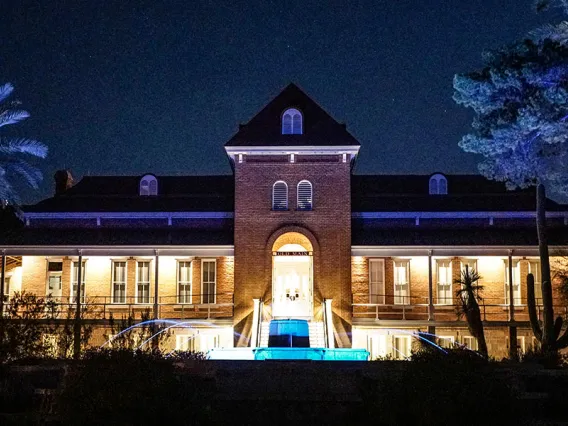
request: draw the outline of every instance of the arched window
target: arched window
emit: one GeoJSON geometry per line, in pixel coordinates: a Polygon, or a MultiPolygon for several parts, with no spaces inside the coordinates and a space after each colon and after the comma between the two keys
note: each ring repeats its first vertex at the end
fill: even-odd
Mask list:
{"type": "Polygon", "coordinates": [[[154,196],[158,194],[158,186],[156,177],[152,175],[144,175],[140,180],[139,188],[139,192],[141,196],[154,196]]]}
{"type": "Polygon", "coordinates": [[[430,177],[429,186],[429,194],[434,195],[444,195],[448,193],[447,179],[444,175],[440,174],[435,174],[430,177]]]}
{"type": "Polygon", "coordinates": [[[303,134],[303,120],[301,112],[299,110],[292,108],[285,110],[282,116],[282,135],[299,134],[303,134]]]}
{"type": "Polygon", "coordinates": [[[272,201],[272,210],[288,210],[288,187],[286,183],[282,181],[278,181],[273,184],[272,201]]]}
{"type": "Polygon", "coordinates": [[[308,180],[303,180],[298,183],[297,190],[297,210],[312,210],[313,202],[313,196],[312,185],[308,180]]]}

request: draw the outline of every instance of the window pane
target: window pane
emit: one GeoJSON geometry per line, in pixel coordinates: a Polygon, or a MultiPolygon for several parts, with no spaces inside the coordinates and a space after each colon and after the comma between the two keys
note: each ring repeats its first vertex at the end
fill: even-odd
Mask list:
{"type": "Polygon", "coordinates": [[[283,116],[282,121],[282,134],[285,135],[292,134],[292,118],[291,114],[287,113],[286,112],[283,116]]]}
{"type": "Polygon", "coordinates": [[[384,260],[375,259],[369,261],[370,275],[369,291],[370,303],[377,303],[385,304],[384,277],[384,260]]]}

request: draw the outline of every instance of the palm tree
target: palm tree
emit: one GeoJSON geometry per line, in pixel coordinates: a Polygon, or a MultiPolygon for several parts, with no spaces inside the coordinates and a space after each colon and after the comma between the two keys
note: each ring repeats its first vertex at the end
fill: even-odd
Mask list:
{"type": "MultiPolygon", "coordinates": [[[[18,138],[0,137],[0,204],[4,207],[8,204],[18,206],[20,199],[10,180],[14,178],[19,178],[36,190],[42,179],[42,174],[40,170],[27,161],[27,156],[45,158],[48,151],[47,147],[42,143],[32,139],[22,138],[18,138]]],[[[7,83],[0,86],[0,128],[9,125],[17,123],[29,117],[29,112],[17,108],[19,102],[6,102],[6,100],[14,90],[13,84],[7,83]]]]}
{"type": "Polygon", "coordinates": [[[457,297],[459,298],[461,303],[458,307],[458,317],[465,316],[468,326],[469,331],[473,337],[477,338],[479,351],[486,359],[488,356],[488,352],[480,310],[478,302],[482,300],[479,293],[484,288],[478,284],[481,277],[474,269],[469,270],[467,264],[464,271],[462,271],[460,279],[455,280],[454,283],[459,285],[459,289],[456,292],[457,297]]]}

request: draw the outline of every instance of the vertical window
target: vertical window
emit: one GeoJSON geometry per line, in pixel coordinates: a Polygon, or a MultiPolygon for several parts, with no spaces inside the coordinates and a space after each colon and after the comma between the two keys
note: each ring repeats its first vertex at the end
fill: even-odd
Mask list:
{"type": "Polygon", "coordinates": [[[192,263],[189,261],[179,261],[178,264],[178,303],[187,304],[191,304],[191,291],[192,263]]]}
{"type": "Polygon", "coordinates": [[[286,183],[282,181],[278,181],[273,184],[272,205],[272,210],[288,210],[288,187],[286,183]]]}
{"type": "Polygon", "coordinates": [[[298,183],[297,190],[297,206],[298,210],[312,210],[313,202],[312,195],[313,197],[312,185],[309,181],[303,180],[298,183]]]}
{"type": "Polygon", "coordinates": [[[47,296],[58,297],[62,297],[62,275],[63,265],[61,261],[49,261],[48,264],[48,275],[47,292],[47,296]]]}
{"type": "Polygon", "coordinates": [[[410,340],[410,336],[393,336],[393,345],[394,359],[403,360],[407,359],[410,355],[411,349],[410,340]]]}
{"type": "Polygon", "coordinates": [[[385,280],[384,259],[370,259],[369,262],[369,303],[378,304],[385,304],[385,280]]]}
{"type": "Polygon", "coordinates": [[[453,303],[452,288],[452,280],[451,261],[448,259],[439,259],[436,261],[437,287],[437,303],[444,305],[450,305],[453,303]]]}
{"type": "Polygon", "coordinates": [[[113,261],[113,272],[112,276],[113,282],[113,292],[112,303],[126,303],[126,261],[113,261]]]}
{"type": "Polygon", "coordinates": [[[444,195],[448,193],[448,186],[446,177],[443,175],[438,173],[431,176],[429,182],[429,195],[444,195]]]}
{"type": "MultiPolygon", "coordinates": [[[[513,289],[513,295],[514,305],[521,305],[520,275],[520,262],[517,260],[513,260],[513,281],[512,285],[513,289]]],[[[505,288],[505,304],[508,305],[510,304],[509,295],[509,272],[508,259],[504,261],[504,272],[505,280],[504,278],[505,288]]]]}
{"type": "Polygon", "coordinates": [[[538,306],[543,304],[542,296],[541,273],[540,266],[540,262],[536,260],[530,260],[529,263],[529,273],[532,273],[534,277],[534,283],[535,301],[538,306]]]}
{"type": "Polygon", "coordinates": [[[211,303],[212,304],[216,303],[216,260],[202,260],[202,303],[205,304],[211,303]]]}
{"type": "Polygon", "coordinates": [[[11,276],[9,275],[5,275],[4,282],[4,299],[5,301],[9,300],[10,292],[10,284],[11,276]]]}
{"type": "MultiPolygon", "coordinates": [[[[72,264],[72,273],[71,298],[71,303],[76,304],[78,299],[76,299],[78,284],[79,262],[74,261],[72,264]]],[[[81,286],[80,291],[81,303],[85,303],[86,298],[85,289],[86,263],[84,260],[81,264],[81,286]]]]}
{"type": "Polygon", "coordinates": [[[454,347],[454,344],[455,340],[454,336],[438,336],[438,345],[444,348],[448,348],[450,349],[454,347]]]}
{"type": "Polygon", "coordinates": [[[409,260],[394,260],[394,304],[409,304],[409,260]]]}
{"type": "Polygon", "coordinates": [[[157,180],[155,176],[151,175],[145,175],[140,179],[139,190],[139,194],[142,196],[154,196],[158,194],[158,189],[157,180]]]}
{"type": "Polygon", "coordinates": [[[476,339],[472,336],[463,336],[462,341],[463,341],[463,345],[467,348],[474,351],[478,350],[477,339],[476,339]]]}
{"type": "Polygon", "coordinates": [[[136,303],[141,303],[146,304],[150,303],[150,261],[138,261],[137,264],[137,273],[136,277],[137,283],[136,303]]]}
{"type": "Polygon", "coordinates": [[[292,108],[285,110],[282,116],[282,135],[303,134],[303,120],[302,115],[299,110],[292,108]]]}

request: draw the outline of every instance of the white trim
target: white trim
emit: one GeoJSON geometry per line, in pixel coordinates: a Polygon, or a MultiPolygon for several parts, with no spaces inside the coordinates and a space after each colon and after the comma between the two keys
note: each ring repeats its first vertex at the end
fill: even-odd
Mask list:
{"type": "Polygon", "coordinates": [[[393,285],[394,305],[411,305],[410,294],[410,286],[411,282],[410,273],[410,259],[398,259],[394,258],[393,261],[393,285]],[[397,282],[397,272],[396,274],[397,263],[405,264],[405,282],[403,283],[397,282]]]}
{"type": "Polygon", "coordinates": [[[204,295],[203,268],[203,264],[206,262],[214,262],[214,269],[215,275],[214,286],[215,290],[213,296],[213,303],[211,304],[216,304],[217,282],[217,259],[213,258],[214,259],[208,258],[202,258],[201,261],[200,279],[201,289],[201,304],[212,303],[210,302],[204,302],[204,295]]]}
{"type": "MultiPolygon", "coordinates": [[[[69,295],[69,299],[70,303],[73,303],[73,298],[74,294],[73,293],[74,275],[75,269],[74,264],[79,262],[79,260],[71,259],[71,273],[70,278],[69,295]]],[[[83,265],[82,269],[81,280],[84,284],[84,288],[81,294],[81,304],[86,304],[86,283],[85,279],[86,273],[86,267],[87,259],[83,259],[82,261],[83,265]]]]}
{"type": "MultiPolygon", "coordinates": [[[[449,219],[453,218],[468,219],[489,219],[494,218],[503,219],[522,218],[531,219],[536,217],[536,211],[476,211],[468,212],[464,211],[444,212],[412,211],[414,212],[352,212],[351,217],[357,219],[414,219],[418,218],[425,219],[449,219]]],[[[546,213],[546,218],[568,218],[568,211],[552,211],[546,213]]]]}
{"type": "MultiPolygon", "coordinates": [[[[429,252],[436,256],[463,256],[467,257],[482,256],[508,256],[509,250],[514,250],[514,257],[533,256],[538,256],[538,246],[441,246],[351,246],[351,256],[386,257],[409,256],[428,256],[429,252]]],[[[561,248],[566,248],[561,246],[550,246],[551,251],[561,248]]]]}
{"type": "Polygon", "coordinates": [[[289,189],[288,185],[285,181],[281,180],[277,180],[272,186],[272,199],[271,210],[274,211],[287,211],[289,208],[289,189]],[[279,209],[275,208],[275,192],[276,186],[279,184],[284,184],[285,188],[285,208],[283,209],[279,209]]]}
{"type": "MultiPolygon", "coordinates": [[[[176,303],[183,304],[191,304],[193,300],[192,295],[193,297],[193,259],[190,260],[178,259],[176,261],[176,303]],[[189,263],[189,302],[180,302],[180,263],[189,263]]],[[[187,283],[183,284],[187,286],[187,283]]]]}
{"type": "Polygon", "coordinates": [[[225,147],[226,153],[234,161],[236,156],[240,154],[251,155],[287,155],[293,153],[300,155],[334,155],[351,154],[351,159],[358,154],[360,147],[348,145],[346,146],[312,146],[308,145],[304,146],[261,146],[233,146],[225,147]]]}
{"type": "Polygon", "coordinates": [[[149,259],[136,259],[135,287],[135,298],[134,303],[136,304],[147,305],[151,304],[150,299],[152,279],[151,280],[152,272],[152,261],[149,259]],[[148,263],[148,302],[139,302],[139,290],[138,286],[140,282],[139,279],[139,263],[148,263]]]}
{"type": "Polygon", "coordinates": [[[128,303],[128,295],[127,291],[128,281],[128,263],[126,259],[111,259],[111,304],[115,304],[119,305],[128,303]],[[116,262],[124,263],[124,302],[115,302],[115,269],[114,267],[116,262]]]}
{"type": "Polygon", "coordinates": [[[190,219],[225,219],[234,217],[234,212],[36,212],[24,212],[24,216],[26,220],[35,219],[97,219],[99,224],[101,219],[190,219]]]}
{"type": "Polygon", "coordinates": [[[154,256],[157,249],[161,255],[186,257],[195,256],[213,256],[217,257],[234,256],[234,246],[230,245],[206,246],[146,246],[142,245],[134,246],[113,246],[109,245],[93,246],[73,246],[65,245],[57,246],[48,245],[44,246],[1,246],[0,250],[6,250],[6,254],[13,255],[70,256],[76,256],[78,248],[82,250],[83,256],[154,256]]]}
{"type": "Polygon", "coordinates": [[[371,293],[372,287],[372,276],[371,271],[372,267],[371,265],[375,263],[382,264],[382,283],[383,293],[375,295],[376,299],[376,303],[384,305],[386,303],[385,296],[386,291],[385,268],[385,259],[371,258],[368,261],[368,271],[369,303],[375,303],[373,298],[373,294],[371,293]]]}

